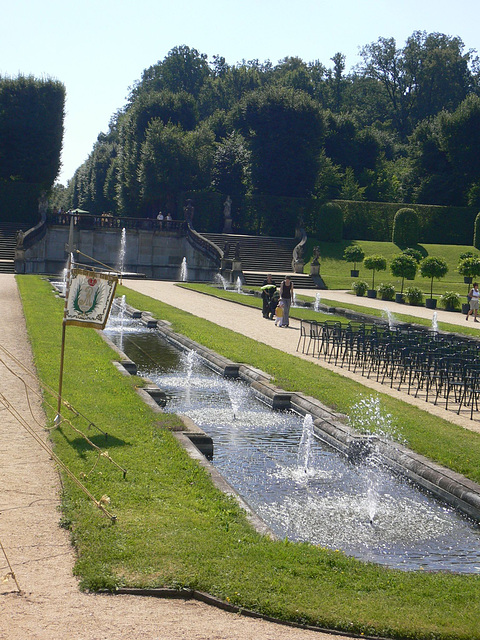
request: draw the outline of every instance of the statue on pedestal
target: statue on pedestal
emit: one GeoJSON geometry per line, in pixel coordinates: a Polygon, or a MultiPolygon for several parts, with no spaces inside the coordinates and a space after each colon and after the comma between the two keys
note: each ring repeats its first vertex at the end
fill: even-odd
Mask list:
{"type": "Polygon", "coordinates": [[[224,203],[224,207],[223,211],[224,217],[224,222],[223,233],[230,233],[232,229],[231,207],[232,201],[229,195],[224,203]]]}

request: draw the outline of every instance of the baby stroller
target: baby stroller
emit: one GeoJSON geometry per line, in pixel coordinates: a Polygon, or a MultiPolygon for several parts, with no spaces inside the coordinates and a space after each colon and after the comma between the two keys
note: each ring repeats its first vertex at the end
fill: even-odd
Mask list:
{"type": "Polygon", "coordinates": [[[278,305],[280,298],[279,293],[277,290],[273,295],[269,305],[270,317],[273,320],[276,313],[276,309],[278,305]]]}

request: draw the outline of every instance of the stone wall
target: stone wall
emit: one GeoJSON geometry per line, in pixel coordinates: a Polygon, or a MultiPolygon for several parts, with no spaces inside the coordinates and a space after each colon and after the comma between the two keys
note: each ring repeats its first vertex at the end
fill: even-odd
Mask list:
{"type": "MultiPolygon", "coordinates": [[[[123,272],[142,273],[148,278],[158,279],[179,280],[182,261],[186,257],[189,281],[211,281],[219,269],[212,259],[190,245],[184,233],[154,230],[126,229],[126,247],[123,272]]],[[[57,225],[48,227],[46,235],[31,247],[21,252],[17,251],[16,267],[18,272],[25,273],[62,274],[67,258],[66,248],[69,240],[69,227],[57,225]]],[[[95,229],[79,229],[75,228],[73,232],[73,245],[76,250],[114,268],[118,268],[122,229],[99,228],[95,229]]],[[[91,260],[83,255],[74,254],[75,260],[85,264],[94,264],[91,260]]]]}

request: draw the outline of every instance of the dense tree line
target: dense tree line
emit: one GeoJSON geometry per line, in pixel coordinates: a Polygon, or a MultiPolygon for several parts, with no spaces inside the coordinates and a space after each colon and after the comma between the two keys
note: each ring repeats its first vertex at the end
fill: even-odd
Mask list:
{"type": "Polygon", "coordinates": [[[390,202],[471,205],[480,205],[480,169],[477,139],[480,135],[480,78],[478,61],[473,51],[466,51],[460,38],[437,33],[415,32],[400,49],[393,38],[381,38],[361,49],[362,63],[346,75],[345,58],[340,52],[333,56],[331,69],[317,61],[308,63],[291,56],[275,65],[254,60],[229,66],[220,55],[209,62],[206,55],[186,46],[175,47],[164,59],[146,70],[131,91],[127,104],[112,117],[108,133],[100,135],[89,157],[77,171],[65,191],[66,206],[79,206],[93,211],[108,210],[131,216],[153,216],[161,208],[177,216],[183,193],[218,193],[221,202],[229,194],[234,202],[232,210],[237,229],[272,231],[279,225],[273,209],[264,208],[264,219],[253,221],[252,210],[246,203],[253,198],[317,200],[336,198],[390,202]]]}

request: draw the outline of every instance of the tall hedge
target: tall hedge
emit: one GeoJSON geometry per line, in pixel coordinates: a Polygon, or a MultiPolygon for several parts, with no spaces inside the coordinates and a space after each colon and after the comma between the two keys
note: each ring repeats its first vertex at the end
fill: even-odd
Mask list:
{"type": "MultiPolygon", "coordinates": [[[[62,83],[52,80],[38,80],[32,77],[20,76],[16,79],[0,77],[0,190],[2,194],[0,202],[2,209],[0,213],[3,220],[16,220],[23,217],[24,206],[32,200],[36,203],[42,191],[48,191],[52,186],[59,172],[63,133],[65,94],[65,88],[62,83]]],[[[39,207],[35,205],[35,213],[39,207]]]]}
{"type": "Polygon", "coordinates": [[[60,164],[60,157],[62,145],[65,95],[65,86],[59,82],[52,80],[38,80],[31,77],[20,76],[16,79],[0,79],[0,179],[42,184],[44,189],[50,188],[58,175],[60,164]]]}
{"type": "MultiPolygon", "coordinates": [[[[427,205],[414,204],[414,208],[417,213],[419,222],[419,242],[435,244],[457,244],[472,245],[474,222],[478,209],[474,207],[462,207],[427,205]]],[[[402,205],[395,203],[363,202],[334,200],[342,208],[344,224],[344,239],[357,240],[391,241],[395,214],[402,205]]]]}
{"type": "Polygon", "coordinates": [[[25,231],[26,230],[37,223],[39,219],[39,201],[42,191],[42,185],[32,183],[10,182],[4,182],[0,180],[0,221],[14,223],[25,231]]]}
{"type": "Polygon", "coordinates": [[[322,241],[333,242],[341,242],[343,235],[343,214],[342,209],[337,203],[329,202],[320,206],[316,222],[315,237],[322,241]]]}

